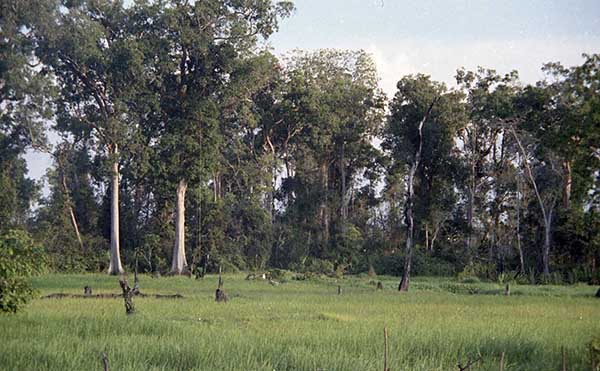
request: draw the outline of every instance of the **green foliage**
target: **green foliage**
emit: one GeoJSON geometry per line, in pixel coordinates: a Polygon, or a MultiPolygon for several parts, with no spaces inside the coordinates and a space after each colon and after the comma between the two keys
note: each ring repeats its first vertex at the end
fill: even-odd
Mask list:
{"type": "Polygon", "coordinates": [[[592,371],[596,371],[600,370],[600,338],[594,338],[589,344],[589,349],[591,361],[592,366],[594,366],[594,370],[593,368],[592,371]]]}
{"type": "Polygon", "coordinates": [[[172,215],[177,185],[188,184],[184,217],[186,254],[196,259],[210,255],[208,270],[266,270],[273,266],[341,277],[348,272],[366,272],[371,262],[379,272],[399,275],[408,253],[397,253],[407,239],[415,249],[413,266],[415,275],[456,275],[462,283],[480,280],[506,281],[517,270],[520,283],[598,283],[600,259],[600,192],[597,183],[600,101],[600,55],[584,55],[583,64],[568,68],[554,62],[543,67],[548,78],[533,85],[520,84],[516,70],[502,76],[492,69],[457,70],[458,89],[451,89],[425,75],[398,76],[397,90],[390,104],[379,87],[374,59],[364,51],[326,49],[293,53],[278,59],[263,45],[294,8],[290,1],[105,1],[20,0],[3,7],[0,23],[5,42],[0,44],[0,230],[27,228],[48,253],[52,270],[74,272],[106,269],[106,249],[111,227],[122,230],[119,240],[125,265],[145,271],[167,271],[173,251],[174,228],[172,215]],[[28,178],[23,154],[32,147],[51,153],[55,162],[47,174],[51,193],[31,215],[31,204],[38,198],[39,184],[28,178]],[[61,139],[55,149],[46,148],[44,124],[52,122],[61,139]],[[117,164],[118,194],[104,184],[112,173],[110,165],[117,164]],[[118,227],[110,211],[110,201],[119,195],[121,212],[118,227]],[[412,219],[410,240],[404,229],[412,219]]]}
{"type": "MultiPolygon", "coordinates": [[[[412,274],[425,276],[450,276],[455,274],[456,268],[453,264],[443,259],[428,255],[419,250],[418,251],[413,252],[412,265],[412,274]]],[[[401,276],[404,263],[404,254],[393,254],[376,258],[372,265],[379,274],[401,276]]]]}
{"type": "Polygon", "coordinates": [[[335,272],[335,267],[332,261],[315,258],[307,258],[302,266],[298,267],[298,271],[301,272],[313,273],[325,275],[331,275],[335,272]]]}
{"type": "Polygon", "coordinates": [[[473,264],[466,265],[462,271],[458,273],[459,280],[467,279],[471,277],[475,277],[479,279],[489,280],[494,281],[499,279],[499,276],[497,272],[496,266],[493,264],[471,263],[473,264]]]}
{"type": "Polygon", "coordinates": [[[45,257],[42,249],[36,247],[34,242],[26,232],[19,230],[10,230],[0,235],[0,312],[10,312],[14,313],[21,309],[34,295],[34,290],[28,280],[30,276],[40,273],[45,269],[45,257]]]}

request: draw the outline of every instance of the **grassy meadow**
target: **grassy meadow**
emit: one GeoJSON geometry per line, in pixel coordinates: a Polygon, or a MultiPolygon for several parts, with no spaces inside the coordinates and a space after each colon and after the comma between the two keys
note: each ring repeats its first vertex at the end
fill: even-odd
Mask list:
{"type": "MultiPolygon", "coordinates": [[[[414,278],[410,293],[401,294],[396,291],[398,279],[391,277],[378,277],[384,284],[384,291],[376,291],[373,279],[366,276],[299,281],[290,280],[275,286],[266,281],[246,281],[244,274],[224,275],[224,287],[230,299],[229,303],[216,303],[213,299],[218,277],[209,276],[201,280],[178,277],[153,278],[141,275],[140,284],[143,293],[182,294],[184,299],[134,298],[137,314],[126,317],[122,299],[35,299],[18,315],[0,315],[0,370],[102,370],[101,352],[108,353],[110,370],[383,370],[383,329],[387,326],[389,334],[389,367],[391,371],[408,370],[458,370],[457,364],[481,356],[482,360],[472,370],[498,370],[500,353],[505,352],[505,370],[560,370],[562,346],[566,350],[568,370],[590,370],[586,344],[594,337],[600,335],[600,300],[593,297],[596,288],[584,285],[570,286],[512,286],[510,297],[504,296],[502,286],[491,283],[459,283],[453,278],[414,278]],[[342,285],[343,295],[337,295],[337,285],[342,285]]],[[[50,275],[33,278],[40,295],[59,292],[81,294],[85,285],[91,286],[95,293],[119,293],[118,278],[98,274],[90,275],[50,275]]]]}

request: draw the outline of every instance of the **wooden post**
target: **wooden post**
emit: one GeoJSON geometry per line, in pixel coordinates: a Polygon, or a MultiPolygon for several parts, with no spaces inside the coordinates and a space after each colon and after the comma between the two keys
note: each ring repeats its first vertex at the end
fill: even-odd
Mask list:
{"type": "Polygon", "coordinates": [[[508,282],[505,287],[505,296],[510,296],[510,286],[508,282]]]}
{"type": "Polygon", "coordinates": [[[564,346],[563,346],[561,350],[562,352],[562,371],[566,371],[567,370],[566,365],[566,354],[564,346]]]}
{"type": "Polygon", "coordinates": [[[388,364],[388,336],[387,327],[384,327],[384,371],[389,371],[388,364]]]}
{"type": "Polygon", "coordinates": [[[502,352],[501,355],[500,361],[500,365],[499,369],[500,371],[504,371],[505,352],[502,352]]]}
{"type": "Polygon", "coordinates": [[[337,291],[338,295],[341,295],[342,294],[342,290],[341,285],[338,285],[338,287],[337,291]]]}
{"type": "Polygon", "coordinates": [[[103,367],[104,371],[109,371],[109,367],[107,354],[104,352],[102,352],[101,357],[102,357],[103,367]]]}

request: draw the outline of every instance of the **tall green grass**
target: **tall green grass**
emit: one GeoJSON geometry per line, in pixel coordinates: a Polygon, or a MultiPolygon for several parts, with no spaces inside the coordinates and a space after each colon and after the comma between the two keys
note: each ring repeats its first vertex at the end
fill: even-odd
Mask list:
{"type": "MultiPolygon", "coordinates": [[[[457,370],[456,365],[481,355],[483,360],[473,370],[497,370],[500,354],[506,352],[505,370],[556,370],[560,368],[562,346],[566,351],[568,368],[574,370],[589,369],[589,358],[585,346],[594,336],[600,335],[600,300],[593,298],[594,288],[587,286],[512,286],[512,296],[505,297],[501,286],[489,283],[460,283],[453,279],[415,279],[410,293],[400,294],[396,291],[397,278],[383,277],[385,291],[376,291],[369,277],[353,277],[340,280],[289,281],[273,287],[267,281],[245,281],[243,275],[226,275],[223,280],[230,299],[229,303],[216,303],[213,298],[217,280],[213,275],[198,281],[183,277],[160,278],[140,277],[141,290],[146,293],[181,293],[185,299],[134,298],[137,314],[127,317],[121,299],[36,299],[21,314],[0,316],[0,370],[102,370],[101,352],[107,352],[111,370],[380,370],[383,366],[383,328],[388,327],[390,348],[389,365],[391,370],[457,370]],[[343,286],[343,295],[337,295],[337,284],[343,286]]],[[[42,295],[55,292],[82,293],[85,285],[93,286],[94,293],[119,291],[117,278],[103,275],[49,275],[35,278],[34,285],[42,295]]]]}

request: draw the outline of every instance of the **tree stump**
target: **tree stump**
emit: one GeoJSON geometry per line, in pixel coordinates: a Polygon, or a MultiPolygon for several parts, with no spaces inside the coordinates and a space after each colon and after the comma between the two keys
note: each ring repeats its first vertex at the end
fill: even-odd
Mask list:
{"type": "Polygon", "coordinates": [[[383,290],[383,285],[381,281],[378,281],[377,283],[376,290],[383,290]]]}
{"type": "Polygon", "coordinates": [[[218,302],[227,302],[228,300],[228,298],[226,294],[223,290],[218,288],[216,291],[215,295],[217,303],[218,302]]]}
{"type": "Polygon", "coordinates": [[[135,313],[135,309],[133,301],[133,296],[139,294],[139,289],[136,285],[132,290],[129,286],[126,279],[123,276],[119,281],[123,294],[124,302],[127,316],[135,313]]]}
{"type": "Polygon", "coordinates": [[[84,296],[89,297],[92,295],[92,288],[89,286],[85,286],[84,289],[84,296]]]}
{"type": "Polygon", "coordinates": [[[228,300],[228,298],[226,294],[223,289],[223,281],[221,276],[219,276],[218,287],[216,290],[215,294],[215,298],[216,302],[227,302],[228,300]]]}

